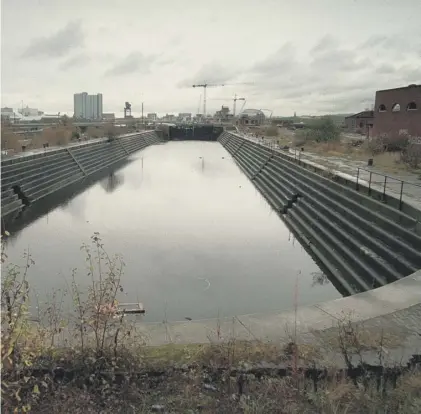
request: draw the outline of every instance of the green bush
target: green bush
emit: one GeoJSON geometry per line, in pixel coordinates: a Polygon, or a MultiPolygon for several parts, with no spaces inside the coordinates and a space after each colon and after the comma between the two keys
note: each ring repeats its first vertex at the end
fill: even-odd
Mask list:
{"type": "Polygon", "coordinates": [[[318,120],[313,124],[309,126],[305,132],[306,138],[318,142],[324,142],[335,141],[340,139],[340,129],[333,121],[330,117],[324,117],[318,120]]]}
{"type": "Polygon", "coordinates": [[[266,130],[264,131],[265,135],[266,136],[270,137],[274,137],[278,136],[278,128],[275,126],[270,126],[264,129],[266,130]]]}

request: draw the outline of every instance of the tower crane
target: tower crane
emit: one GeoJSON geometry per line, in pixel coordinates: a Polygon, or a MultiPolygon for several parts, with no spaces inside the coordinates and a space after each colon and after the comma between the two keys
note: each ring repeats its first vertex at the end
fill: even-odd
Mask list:
{"type": "Polygon", "coordinates": [[[234,101],[233,108],[233,115],[235,118],[236,110],[236,101],[238,100],[243,101],[247,100],[245,98],[241,98],[237,97],[236,93],[233,100],[234,101]]]}
{"type": "Polygon", "coordinates": [[[198,87],[202,87],[204,88],[203,97],[203,115],[206,119],[206,92],[208,87],[212,87],[225,86],[225,84],[209,84],[205,82],[206,83],[200,84],[195,84],[191,86],[194,88],[198,87]]]}
{"type": "MultiPolygon", "coordinates": [[[[206,91],[208,87],[230,86],[239,85],[249,85],[253,83],[246,83],[226,84],[210,84],[206,82],[205,83],[192,85],[192,87],[196,88],[197,87],[202,87],[204,88],[203,97],[203,114],[205,118],[206,116],[206,91]]],[[[243,98],[234,98],[237,100],[243,100],[243,98]]],[[[234,109],[235,107],[235,102],[234,104],[234,109]]],[[[235,113],[235,108],[234,110],[234,115],[235,113]]]]}

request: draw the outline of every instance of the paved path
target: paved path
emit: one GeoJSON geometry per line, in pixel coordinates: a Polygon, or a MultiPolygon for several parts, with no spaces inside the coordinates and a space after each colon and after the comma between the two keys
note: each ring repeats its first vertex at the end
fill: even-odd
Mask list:
{"type": "MultiPolygon", "coordinates": [[[[402,357],[408,358],[415,352],[421,353],[421,270],[411,275],[383,287],[344,298],[325,302],[316,305],[299,307],[295,310],[266,314],[252,314],[230,318],[175,322],[138,324],[138,331],[144,334],[149,345],[160,345],[168,343],[204,343],[224,341],[234,338],[238,340],[265,340],[288,344],[296,334],[298,341],[319,348],[326,349],[326,357],[332,347],[332,362],[339,363],[341,355],[334,343],[338,336],[338,329],[350,323],[359,325],[358,335],[362,343],[371,343],[376,350],[384,336],[383,345],[385,352],[395,361],[402,357]]],[[[367,345],[367,355],[369,359],[378,358],[378,354],[367,345]]]]}

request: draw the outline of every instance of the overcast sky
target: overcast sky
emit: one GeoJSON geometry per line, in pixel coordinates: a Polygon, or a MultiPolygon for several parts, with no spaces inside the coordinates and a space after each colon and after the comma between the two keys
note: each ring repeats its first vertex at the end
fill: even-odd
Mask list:
{"type": "Polygon", "coordinates": [[[374,91],[421,82],[421,0],[152,0],[2,0],[2,55],[1,70],[2,106],[20,107],[21,103],[49,112],[73,112],[73,92],[103,93],[104,112],[121,112],[125,101],[131,102],[134,113],[139,114],[142,100],[146,112],[196,112],[203,89],[190,87],[194,83],[225,83],[233,86],[208,88],[208,112],[212,112],[224,104],[232,105],[232,101],[219,101],[236,94],[247,99],[245,108],[272,109],[276,115],[335,113],[360,111],[374,102],[374,91]]]}

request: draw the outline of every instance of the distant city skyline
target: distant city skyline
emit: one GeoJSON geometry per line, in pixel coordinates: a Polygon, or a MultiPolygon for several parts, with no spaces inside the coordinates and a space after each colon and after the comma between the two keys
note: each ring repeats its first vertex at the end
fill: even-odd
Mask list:
{"type": "Polygon", "coordinates": [[[20,102],[47,112],[71,113],[73,109],[72,95],[77,91],[99,91],[104,94],[104,112],[122,112],[126,101],[131,102],[133,113],[140,113],[142,101],[145,110],[159,113],[182,112],[196,113],[204,90],[191,85],[208,82],[219,86],[207,89],[207,106],[210,114],[221,108],[220,104],[229,105],[232,113],[232,99],[236,94],[246,99],[246,108],[269,108],[276,115],[339,113],[359,112],[373,103],[376,90],[405,86],[420,82],[421,52],[421,1],[359,0],[295,0],[261,0],[258,5],[252,0],[213,1],[211,9],[206,3],[190,0],[183,0],[183,13],[177,2],[145,3],[133,0],[126,0],[123,7],[116,7],[113,2],[92,2],[73,0],[71,13],[63,12],[63,2],[50,0],[2,0],[2,106],[20,107],[20,102]]]}

